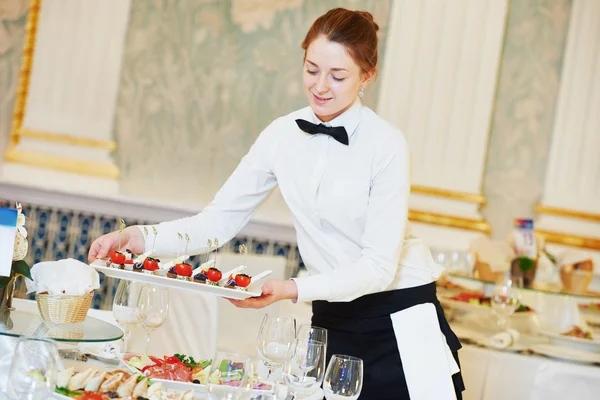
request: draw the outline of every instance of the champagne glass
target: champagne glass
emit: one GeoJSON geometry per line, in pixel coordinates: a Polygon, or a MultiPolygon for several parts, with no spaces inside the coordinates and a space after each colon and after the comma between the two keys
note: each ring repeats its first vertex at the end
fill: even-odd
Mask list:
{"type": "Polygon", "coordinates": [[[247,384],[251,361],[249,357],[237,354],[224,352],[218,352],[213,358],[210,374],[206,384],[209,399],[214,400],[233,400],[242,399],[244,394],[248,391],[247,384]]]}
{"type": "Polygon", "coordinates": [[[261,359],[269,370],[267,379],[271,378],[273,370],[282,367],[296,336],[296,322],[294,318],[290,317],[276,317],[265,314],[257,338],[257,349],[261,359]]]}
{"type": "Polygon", "coordinates": [[[297,335],[297,339],[305,341],[311,340],[320,342],[327,346],[327,329],[309,325],[301,325],[298,329],[297,335]]]}
{"type": "Polygon", "coordinates": [[[325,375],[323,386],[325,396],[327,400],[357,400],[362,390],[363,372],[363,360],[358,358],[344,355],[333,355],[328,365],[325,375]]]}
{"type": "Polygon", "coordinates": [[[502,277],[496,284],[493,291],[491,304],[492,310],[496,317],[497,325],[500,332],[505,331],[508,319],[517,309],[519,305],[518,281],[516,281],[509,277],[502,277]]]}
{"type": "Polygon", "coordinates": [[[315,393],[319,388],[323,381],[325,371],[326,351],[326,345],[322,342],[312,340],[296,339],[291,350],[291,355],[287,359],[283,367],[283,375],[284,383],[288,389],[288,395],[287,400],[298,398],[307,397],[315,393]]]}
{"type": "Polygon", "coordinates": [[[142,283],[125,280],[120,280],[113,302],[113,314],[117,322],[120,324],[124,331],[124,346],[123,353],[127,353],[129,339],[130,339],[132,327],[133,328],[141,323],[141,316],[139,312],[139,305],[140,295],[144,285],[142,283]]]}
{"type": "Polygon", "coordinates": [[[23,339],[17,344],[11,366],[7,388],[7,394],[10,399],[19,400],[40,400],[48,398],[55,389],[58,370],[59,356],[56,344],[50,340],[34,338],[29,339],[23,339]]]}
{"type": "Polygon", "coordinates": [[[168,317],[169,307],[169,294],[167,288],[148,285],[144,285],[140,295],[138,313],[140,317],[141,325],[145,333],[145,354],[148,354],[148,347],[150,340],[150,336],[152,332],[162,326],[166,321],[168,317]]]}

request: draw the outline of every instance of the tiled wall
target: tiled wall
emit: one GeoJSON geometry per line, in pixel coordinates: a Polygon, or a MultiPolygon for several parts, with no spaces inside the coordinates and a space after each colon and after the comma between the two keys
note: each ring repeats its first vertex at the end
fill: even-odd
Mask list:
{"type": "MultiPolygon", "coordinates": [[[[26,260],[30,265],[43,261],[73,258],[83,262],[87,262],[87,254],[92,241],[101,235],[118,229],[118,217],[79,212],[67,209],[54,208],[35,204],[22,204],[24,213],[26,217],[26,226],[28,233],[29,250],[26,260]]],[[[236,252],[239,244],[245,244],[250,254],[261,254],[282,256],[287,258],[287,266],[286,270],[288,275],[295,275],[299,268],[304,268],[295,244],[273,241],[267,241],[250,237],[236,237],[222,247],[219,251],[228,252],[236,252]]],[[[93,304],[93,308],[111,309],[113,296],[116,290],[116,280],[112,278],[105,278],[101,273],[101,287],[95,292],[93,304]]],[[[22,277],[17,287],[17,297],[25,297],[25,286],[22,277]]],[[[206,256],[193,256],[190,262],[196,267],[200,262],[206,261],[206,256]]],[[[156,223],[156,221],[124,220],[127,225],[156,223]]],[[[5,202],[2,207],[15,207],[13,202],[5,202]]]]}

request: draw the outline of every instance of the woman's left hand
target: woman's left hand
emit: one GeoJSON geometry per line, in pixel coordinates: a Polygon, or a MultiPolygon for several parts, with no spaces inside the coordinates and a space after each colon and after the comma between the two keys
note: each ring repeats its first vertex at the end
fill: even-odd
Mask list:
{"type": "Polygon", "coordinates": [[[289,299],[290,300],[296,301],[298,296],[296,283],[292,280],[272,280],[265,282],[262,286],[262,294],[258,297],[253,297],[243,300],[228,299],[234,306],[241,308],[254,308],[256,309],[263,308],[272,304],[277,301],[289,299]]]}

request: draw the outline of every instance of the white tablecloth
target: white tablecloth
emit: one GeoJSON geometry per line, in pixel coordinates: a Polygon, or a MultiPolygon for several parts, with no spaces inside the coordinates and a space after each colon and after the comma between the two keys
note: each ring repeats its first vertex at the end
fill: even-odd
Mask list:
{"type": "Polygon", "coordinates": [[[524,355],[492,350],[466,345],[459,351],[463,376],[467,389],[464,394],[464,400],[575,400],[596,400],[600,398],[600,367],[574,363],[538,356],[524,355]]]}

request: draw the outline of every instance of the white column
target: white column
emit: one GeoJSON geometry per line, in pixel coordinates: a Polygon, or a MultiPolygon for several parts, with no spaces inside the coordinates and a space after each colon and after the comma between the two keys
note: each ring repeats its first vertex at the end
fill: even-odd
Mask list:
{"type": "Polygon", "coordinates": [[[50,178],[58,178],[62,171],[68,171],[71,184],[76,185],[92,182],[96,185],[101,183],[117,189],[118,170],[110,154],[116,147],[112,132],[124,43],[129,18],[130,0],[81,1],[43,0],[32,2],[39,7],[38,21],[30,21],[35,27],[24,52],[23,60],[25,67],[21,77],[22,104],[24,113],[15,126],[13,145],[6,156],[3,179],[8,180],[20,174],[20,179],[29,181],[43,177],[42,182],[50,178]]]}
{"type": "Polygon", "coordinates": [[[568,246],[568,242],[596,253],[596,271],[600,274],[600,22],[600,1],[574,0],[571,16],[557,104],[557,109],[544,189],[541,204],[537,206],[538,218],[536,225],[538,229],[548,234],[548,239],[563,244],[557,248],[568,246]]]}
{"type": "Polygon", "coordinates": [[[479,209],[485,199],[482,193],[482,180],[504,36],[507,7],[507,0],[455,0],[451,2],[440,0],[396,0],[393,7],[381,80],[378,113],[405,133],[411,148],[413,192],[410,205],[412,209],[482,221],[479,209]]]}

